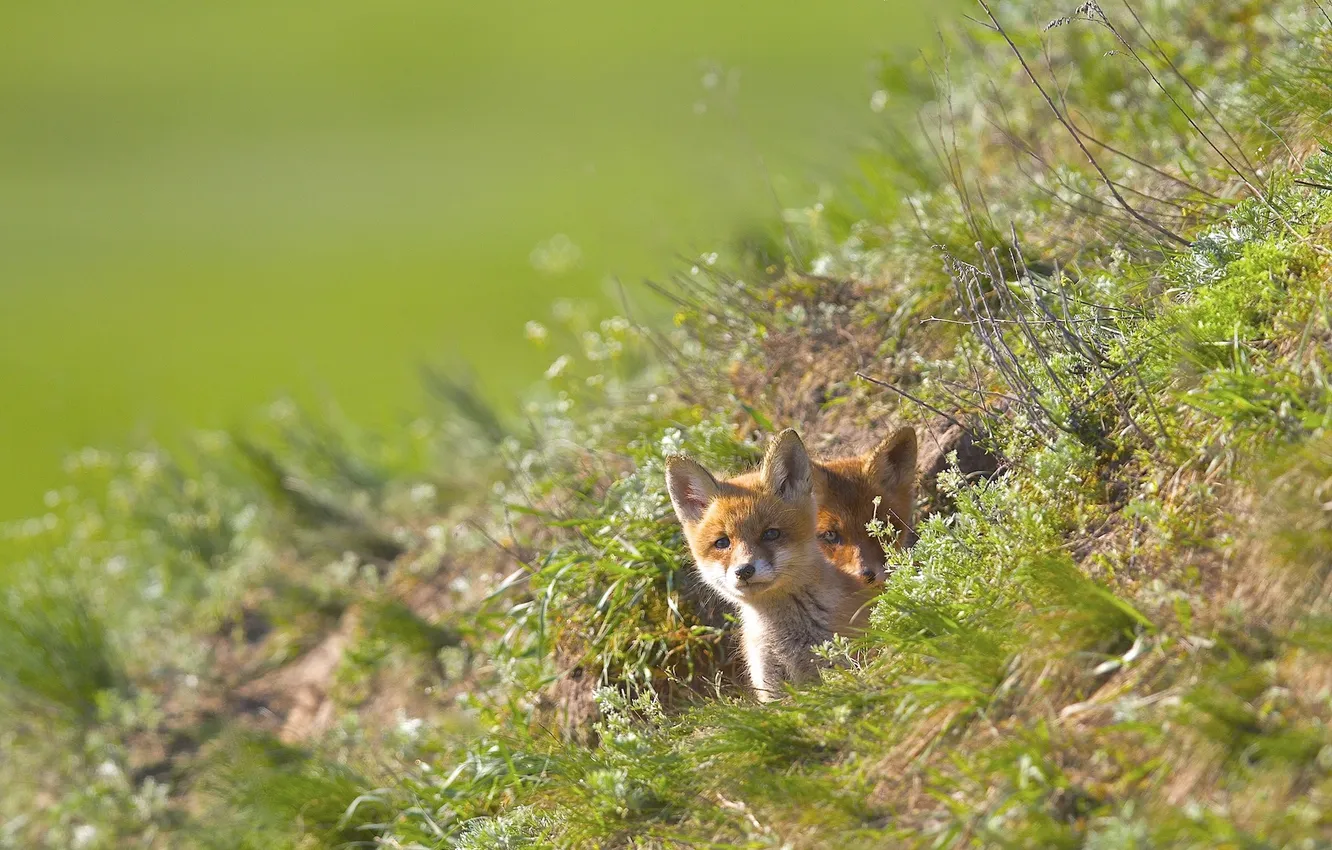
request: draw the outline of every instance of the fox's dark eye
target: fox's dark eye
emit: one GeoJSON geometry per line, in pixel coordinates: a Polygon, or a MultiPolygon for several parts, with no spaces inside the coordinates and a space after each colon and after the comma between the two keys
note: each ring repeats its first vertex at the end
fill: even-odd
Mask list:
{"type": "Polygon", "coordinates": [[[713,545],[717,550],[724,550],[729,548],[731,543],[728,537],[724,536],[716,540],[713,545]]]}
{"type": "Polygon", "coordinates": [[[780,530],[775,528],[769,528],[762,533],[761,540],[767,542],[775,540],[779,538],[781,534],[780,530]]]}
{"type": "Polygon", "coordinates": [[[842,542],[842,538],[839,532],[833,528],[820,533],[819,538],[823,541],[832,545],[836,545],[842,542]]]}

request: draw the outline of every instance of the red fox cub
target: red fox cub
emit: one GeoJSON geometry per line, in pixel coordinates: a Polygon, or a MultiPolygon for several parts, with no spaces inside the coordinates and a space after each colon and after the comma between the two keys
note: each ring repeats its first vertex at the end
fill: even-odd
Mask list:
{"type": "Polygon", "coordinates": [[[702,578],[741,612],[743,652],[755,693],[762,702],[779,697],[782,682],[800,683],[817,676],[817,664],[810,647],[858,629],[868,597],[866,583],[836,569],[824,555],[818,539],[813,466],[796,431],[786,430],[773,441],[759,469],[721,482],[695,461],[685,456],[671,456],[666,461],[667,488],[702,578]]]}
{"type": "Polygon", "coordinates": [[[815,493],[818,506],[818,538],[824,554],[839,570],[870,585],[881,583],[886,576],[883,546],[865,528],[875,518],[896,529],[898,546],[905,544],[910,530],[914,507],[917,454],[917,438],[914,428],[902,426],[867,454],[819,461],[814,464],[815,493]],[[874,503],[876,496],[881,500],[877,507],[874,503]]]}

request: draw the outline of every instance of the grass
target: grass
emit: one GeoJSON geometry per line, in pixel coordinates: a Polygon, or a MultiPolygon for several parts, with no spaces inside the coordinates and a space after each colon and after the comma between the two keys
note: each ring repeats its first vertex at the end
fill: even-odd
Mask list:
{"type": "Polygon", "coordinates": [[[84,725],[95,722],[103,695],[126,686],[125,672],[102,615],[94,611],[77,584],[48,571],[9,588],[5,615],[0,622],[0,641],[6,648],[3,691],[8,711],[39,726],[51,713],[84,725]]]}
{"type": "Polygon", "coordinates": [[[677,312],[669,329],[574,312],[528,334],[559,358],[517,419],[495,414],[453,378],[432,377],[438,407],[401,432],[370,433],[341,417],[279,404],[233,435],[206,435],[190,453],[87,454],[46,522],[19,528],[29,576],[66,564],[63,584],[11,582],[0,689],[8,703],[0,840],[16,846],[511,847],[1318,847],[1332,840],[1328,482],[1332,479],[1329,276],[1332,151],[1320,149],[1330,25],[1315,5],[1236,3],[1216,14],[1182,3],[1069,10],[1055,28],[1028,27],[1038,3],[998,8],[987,26],[950,29],[936,55],[884,72],[900,92],[934,91],[917,128],[865,157],[865,179],[653,285],[677,312]],[[773,428],[797,424],[819,450],[856,449],[890,420],[918,425],[927,450],[952,419],[965,424],[1000,462],[996,475],[969,475],[961,457],[940,463],[911,549],[889,551],[894,568],[864,634],[821,647],[830,664],[821,682],[760,707],[737,684],[731,621],[694,581],[664,492],[661,457],[685,449],[716,470],[746,467],[773,428]]]}

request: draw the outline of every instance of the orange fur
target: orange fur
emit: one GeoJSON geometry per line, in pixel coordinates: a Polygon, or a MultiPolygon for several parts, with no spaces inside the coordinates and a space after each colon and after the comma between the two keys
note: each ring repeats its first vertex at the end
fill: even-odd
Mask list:
{"type": "Polygon", "coordinates": [[[840,571],[870,585],[882,583],[886,575],[884,550],[881,543],[868,532],[867,525],[876,518],[895,529],[897,546],[903,546],[909,538],[914,508],[917,449],[916,433],[913,428],[905,427],[897,430],[865,455],[824,460],[814,463],[815,492],[818,505],[818,536],[823,553],[840,571]]]}
{"type": "Polygon", "coordinates": [[[814,469],[796,432],[787,430],[775,439],[758,471],[719,481],[692,459],[678,455],[667,459],[667,487],[702,579],[740,610],[744,651],[752,683],[760,699],[775,698],[783,682],[801,682],[817,676],[817,663],[810,649],[837,634],[847,634],[859,628],[866,599],[866,584],[838,571],[822,553],[816,536],[817,512],[814,496],[814,469]]]}

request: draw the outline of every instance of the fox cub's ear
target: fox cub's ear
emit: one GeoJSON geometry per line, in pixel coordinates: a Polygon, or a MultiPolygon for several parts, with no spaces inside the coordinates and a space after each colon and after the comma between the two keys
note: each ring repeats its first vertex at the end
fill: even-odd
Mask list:
{"type": "Polygon", "coordinates": [[[719,484],[711,474],[693,459],[682,455],[673,455],[666,458],[666,475],[668,492],[677,515],[682,524],[688,526],[697,522],[719,490],[719,484]]]}
{"type": "Polygon", "coordinates": [[[813,488],[813,476],[810,460],[802,441],[795,430],[787,429],[776,437],[765,456],[761,469],[761,478],[765,485],[786,501],[797,502],[812,496],[813,488]]]}
{"type": "Polygon", "coordinates": [[[917,436],[913,427],[901,427],[884,440],[866,457],[864,470],[867,476],[878,485],[885,494],[903,487],[911,486],[914,482],[917,460],[917,436]]]}

